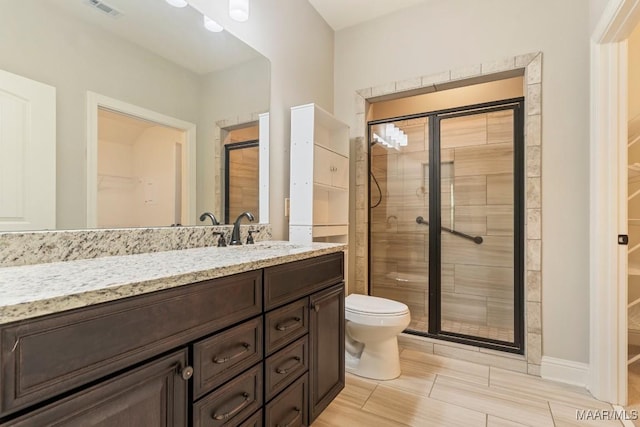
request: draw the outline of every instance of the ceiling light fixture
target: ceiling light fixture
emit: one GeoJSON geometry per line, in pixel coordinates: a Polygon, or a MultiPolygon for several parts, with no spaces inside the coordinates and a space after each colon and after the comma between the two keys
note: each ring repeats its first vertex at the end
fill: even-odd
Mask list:
{"type": "Polygon", "coordinates": [[[180,8],[185,7],[189,4],[188,3],[186,0],[166,0],[166,2],[172,6],[180,8]]]}
{"type": "Polygon", "coordinates": [[[239,22],[244,22],[248,20],[249,14],[249,0],[229,0],[229,14],[231,18],[239,22]]]}
{"type": "Polygon", "coordinates": [[[223,31],[224,28],[219,24],[215,21],[208,17],[208,16],[204,15],[204,25],[206,29],[212,32],[219,32],[223,31]]]}

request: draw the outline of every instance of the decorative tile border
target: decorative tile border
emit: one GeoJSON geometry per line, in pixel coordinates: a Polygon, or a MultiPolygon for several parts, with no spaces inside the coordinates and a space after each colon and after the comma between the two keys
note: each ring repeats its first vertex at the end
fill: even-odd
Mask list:
{"type": "MultiPolygon", "coordinates": [[[[212,233],[216,231],[223,231],[229,242],[233,226],[222,225],[220,226],[196,226],[174,227],[106,229],[58,231],[13,232],[0,234],[0,267],[17,266],[95,258],[109,256],[126,255],[216,246],[218,237],[212,233]]],[[[250,228],[258,231],[253,234],[255,241],[271,240],[271,226],[267,224],[241,225],[242,241],[246,240],[247,232],[250,228]]]]}
{"type": "MultiPolygon", "coordinates": [[[[370,148],[366,141],[366,107],[368,102],[380,97],[395,97],[404,92],[424,93],[448,87],[458,87],[484,80],[493,80],[496,74],[502,73],[506,76],[524,70],[525,118],[525,169],[526,173],[525,230],[525,356],[516,362],[512,361],[514,355],[492,351],[490,358],[485,349],[469,346],[464,349],[451,349],[451,344],[436,340],[428,344],[432,348],[439,348],[441,354],[503,367],[505,363],[516,370],[539,376],[542,353],[542,306],[541,302],[542,272],[541,156],[542,144],[541,132],[542,102],[542,52],[536,52],[470,66],[358,90],[355,95],[355,125],[351,130],[351,142],[355,148],[356,158],[356,172],[355,205],[356,223],[354,248],[355,256],[355,285],[348,290],[352,293],[366,293],[368,278],[367,258],[368,244],[368,211],[367,207],[368,181],[367,161],[370,148]]],[[[406,335],[403,339],[404,345],[418,337],[406,335]]]]}

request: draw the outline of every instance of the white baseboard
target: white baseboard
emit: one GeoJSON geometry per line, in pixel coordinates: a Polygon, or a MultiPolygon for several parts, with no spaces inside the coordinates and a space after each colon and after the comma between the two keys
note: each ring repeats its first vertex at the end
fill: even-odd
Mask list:
{"type": "Polygon", "coordinates": [[[562,359],[555,358],[547,356],[543,356],[541,362],[540,373],[542,378],[565,383],[575,385],[582,387],[586,387],[588,379],[589,364],[562,359]]]}

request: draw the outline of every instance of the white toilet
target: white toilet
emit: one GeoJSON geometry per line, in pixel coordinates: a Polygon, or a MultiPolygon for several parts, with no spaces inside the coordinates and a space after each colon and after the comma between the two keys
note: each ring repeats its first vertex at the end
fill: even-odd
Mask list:
{"type": "Polygon", "coordinates": [[[345,298],[346,338],[345,365],[347,371],[359,376],[379,380],[386,380],[397,378],[400,374],[400,364],[397,337],[410,323],[410,313],[408,308],[405,304],[392,300],[360,294],[351,294],[345,298]]]}

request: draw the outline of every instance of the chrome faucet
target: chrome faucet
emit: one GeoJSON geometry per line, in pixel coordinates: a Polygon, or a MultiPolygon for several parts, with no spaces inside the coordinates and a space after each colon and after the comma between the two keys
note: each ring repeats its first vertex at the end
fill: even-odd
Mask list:
{"type": "Polygon", "coordinates": [[[240,223],[242,218],[245,217],[250,221],[254,221],[254,217],[252,213],[248,212],[242,212],[237,218],[234,223],[234,227],[232,233],[231,240],[228,245],[242,245],[240,234],[240,223]]]}
{"type": "Polygon", "coordinates": [[[204,212],[200,217],[199,220],[204,222],[207,217],[211,219],[212,223],[213,226],[218,225],[220,224],[216,218],[212,213],[208,212],[204,212]]]}

